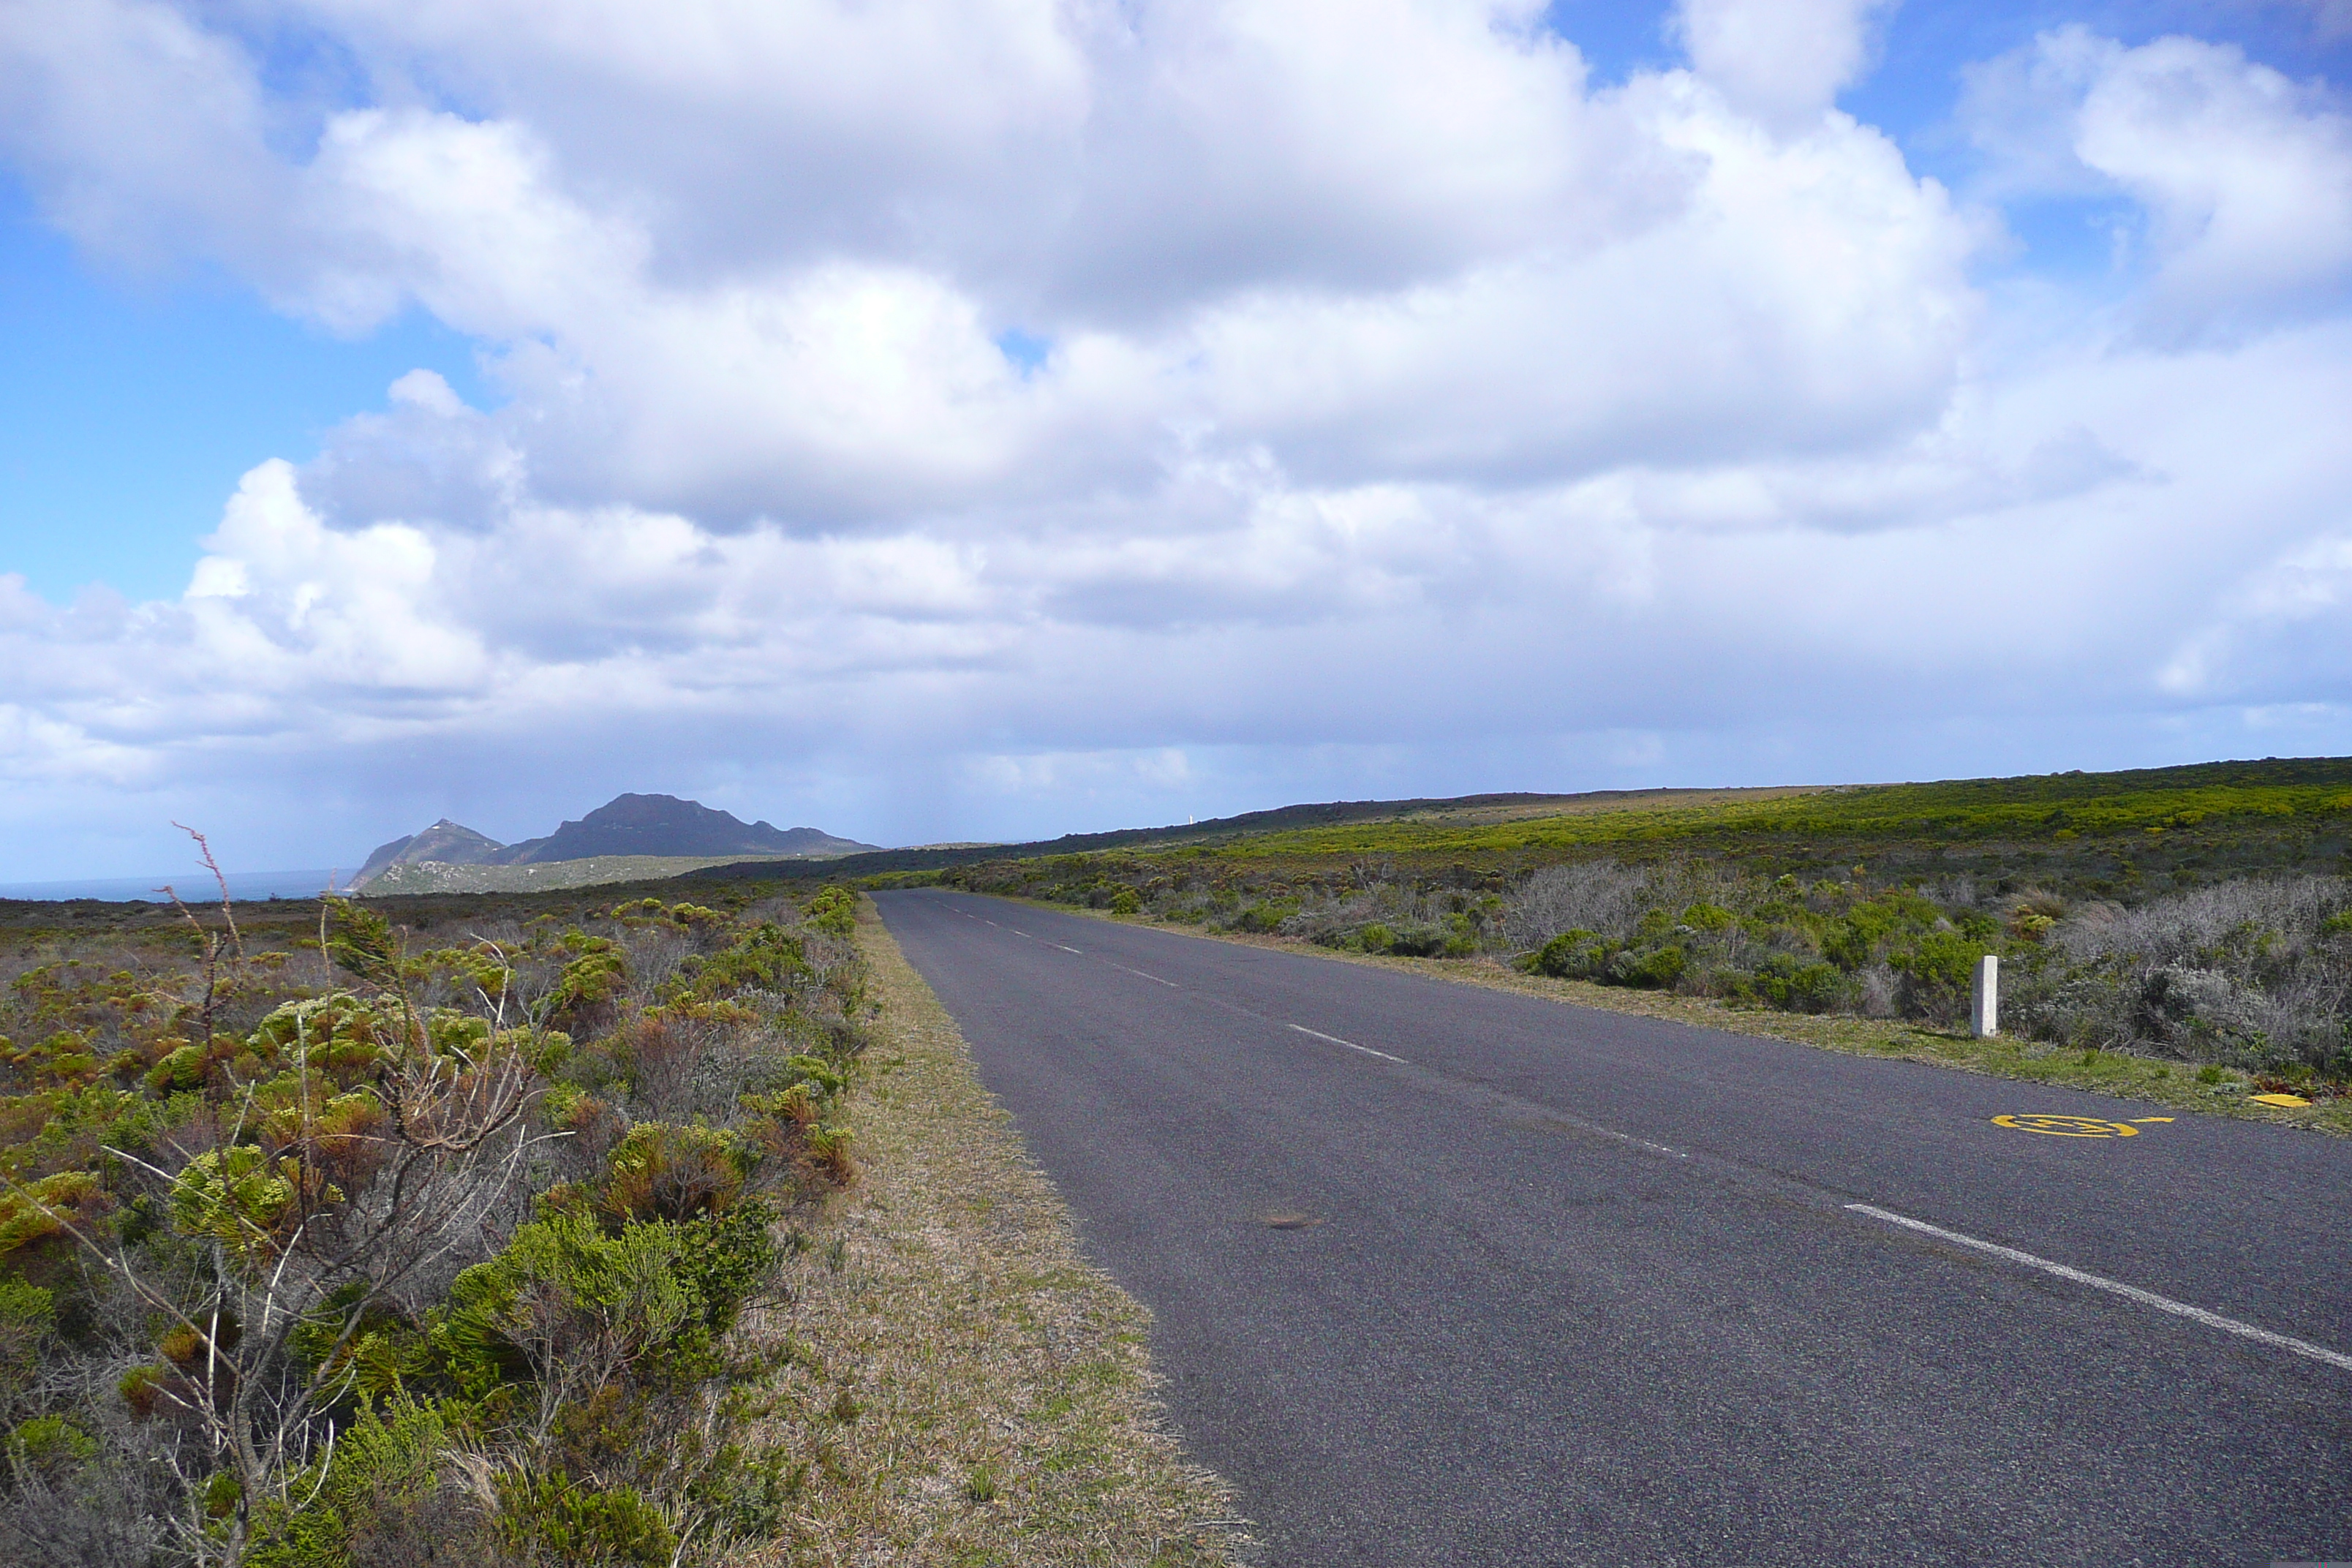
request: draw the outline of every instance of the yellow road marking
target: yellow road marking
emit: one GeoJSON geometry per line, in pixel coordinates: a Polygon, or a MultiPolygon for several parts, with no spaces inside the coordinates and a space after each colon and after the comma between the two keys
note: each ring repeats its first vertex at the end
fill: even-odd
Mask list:
{"type": "Polygon", "coordinates": [[[2051,1135],[2101,1138],[2136,1137],[2140,1130],[2132,1123],[2077,1116],[2053,1114],[2002,1114],[1990,1119],[1994,1124],[2011,1129],[2051,1135]]]}
{"type": "Polygon", "coordinates": [[[2132,1120],[2136,1123],[2139,1124],[2157,1123],[2169,1123],[2175,1120],[2169,1117],[2144,1117],[2132,1120]]]}
{"type": "Polygon", "coordinates": [[[2305,1098],[2288,1093],[2269,1093],[2249,1096],[2252,1102],[2284,1108],[2308,1107],[2312,1102],[2305,1098]]]}

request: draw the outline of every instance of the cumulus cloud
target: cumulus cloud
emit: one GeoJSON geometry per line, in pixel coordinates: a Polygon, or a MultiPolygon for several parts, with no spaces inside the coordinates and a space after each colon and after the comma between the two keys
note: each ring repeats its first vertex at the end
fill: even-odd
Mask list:
{"type": "Polygon", "coordinates": [[[1976,71],[1964,111],[1992,171],[1978,197],[2098,195],[2132,205],[2145,257],[2123,291],[2019,315],[1977,281],[1991,225],[1833,102],[1870,66],[1875,4],[1688,0],[1675,25],[1691,63],[1601,88],[1532,1],[697,5],[662,8],[299,0],[219,16],[156,0],[30,1],[0,16],[0,143],[58,225],[110,261],[211,260],[299,318],[353,334],[420,309],[478,343],[491,398],[478,407],[420,370],[323,439],[249,472],[177,601],[50,605],[0,579],[0,649],[21,674],[0,730],[12,778],[236,790],[263,755],[283,788],[424,801],[435,772],[498,777],[505,799],[585,778],[725,795],[760,781],[884,816],[832,824],[870,837],[961,837],[959,810],[1184,798],[1227,778],[1361,773],[1431,788],[1434,757],[1654,771],[1771,724],[1817,733],[1927,715],[2104,713],[2316,700],[2277,650],[2337,636],[2346,269],[2352,247],[2346,122],[2325,95],[2218,45],[2055,32],[1976,71]],[[350,79],[316,92],[268,52],[291,31],[332,40],[350,79]]]}
{"type": "Polygon", "coordinates": [[[2352,123],[2325,89],[2247,59],[2238,48],[2174,36],[2130,48],[2076,26],[2055,31],[1973,72],[1964,115],[1979,145],[1995,156],[1995,181],[2006,189],[2068,195],[2116,192],[2132,197],[2143,217],[2140,242],[2151,278],[2138,306],[2147,331],[2177,344],[2297,315],[2340,309],[2352,277],[2352,123]]]}
{"type": "Polygon", "coordinates": [[[1682,0],[1674,25],[1699,77],[1717,89],[1738,109],[1771,127],[1800,129],[1819,117],[1839,92],[1861,78],[1873,49],[1872,27],[1894,0],[1682,0]]]}
{"type": "Polygon", "coordinates": [[[288,199],[289,170],[269,148],[276,116],[242,47],[175,7],[157,3],[78,5],[74,0],[23,0],[0,19],[0,131],[17,165],[38,185],[50,217],[98,258],[150,269],[177,261],[193,249],[258,260],[252,240],[272,229],[288,199]]]}

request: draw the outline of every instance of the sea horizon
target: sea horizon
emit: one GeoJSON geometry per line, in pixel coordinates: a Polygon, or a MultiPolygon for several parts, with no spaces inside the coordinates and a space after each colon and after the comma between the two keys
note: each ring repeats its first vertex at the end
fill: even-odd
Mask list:
{"type": "MultiPolygon", "coordinates": [[[[0,884],[0,900],[55,902],[83,900],[115,902],[169,902],[162,889],[168,882],[188,904],[217,904],[219,889],[209,874],[200,868],[189,872],[142,877],[82,878],[0,884]]],[[[271,899],[315,897],[328,887],[331,879],[348,884],[352,872],[320,869],[227,873],[226,879],[232,901],[265,901],[271,899]]]]}

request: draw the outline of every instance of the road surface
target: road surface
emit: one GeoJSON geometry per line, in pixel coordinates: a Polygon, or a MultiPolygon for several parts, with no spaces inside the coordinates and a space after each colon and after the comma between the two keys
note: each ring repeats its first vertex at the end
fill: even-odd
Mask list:
{"type": "Polygon", "coordinates": [[[1154,1352],[1175,1423],[1192,1453],[1234,1483],[1273,1564],[2265,1563],[2352,1557],[2352,1142],[2084,1094],[1598,1011],[1419,976],[929,890],[878,895],[886,923],[961,1027],[982,1071],[1074,1210],[1087,1250],[1156,1312],[1154,1352]]]}

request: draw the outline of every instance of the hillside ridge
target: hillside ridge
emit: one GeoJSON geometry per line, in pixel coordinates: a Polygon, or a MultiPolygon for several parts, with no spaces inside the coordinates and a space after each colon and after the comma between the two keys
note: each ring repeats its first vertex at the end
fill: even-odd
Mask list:
{"type": "Polygon", "coordinates": [[[537,866],[614,857],[709,859],[727,857],[822,858],[877,850],[876,847],[805,826],[780,829],[764,820],[747,824],[726,811],[667,795],[624,793],[576,820],[566,820],[551,834],[507,846],[445,817],[419,832],[377,847],[351,883],[354,891],[378,880],[394,868],[408,866],[477,867],[537,866]]]}
{"type": "MultiPolygon", "coordinates": [[[[838,870],[843,877],[937,868],[980,860],[1094,852],[1098,850],[1214,844],[1263,834],[1408,819],[1422,814],[1470,820],[1552,816],[1584,811],[1696,805],[1734,800],[1766,801],[1865,786],[1829,785],[1674,786],[1559,794],[1508,792],[1458,796],[1297,804],[1184,824],[1067,835],[1051,840],[929,846],[862,851],[842,857],[838,870]]],[[[685,875],[723,879],[755,867],[715,865],[685,875]]]]}
{"type": "MultiPolygon", "coordinates": [[[[2083,770],[2006,776],[1871,784],[1596,791],[1560,795],[1523,793],[1292,805],[1193,823],[966,847],[938,847],[861,852],[827,862],[825,875],[844,878],[941,870],[971,864],[1109,851],[1291,849],[1306,855],[1494,853],[1512,840],[1542,859],[1573,848],[1639,843],[1654,850],[1694,834],[1728,834],[1750,839],[1818,837],[1827,841],[1894,833],[1972,837],[2002,832],[2033,837],[2144,831],[2177,811],[2185,821],[2252,805],[2229,798],[2251,791],[2276,811],[2281,792],[2310,796],[2304,806],[2352,810],[2352,758],[2267,758],[2095,773],[2083,770]],[[1346,830],[1395,824],[1404,838],[1390,832],[1356,836],[1346,830]]],[[[716,865],[686,873],[691,879],[727,879],[757,872],[753,864],[716,865]]]]}

